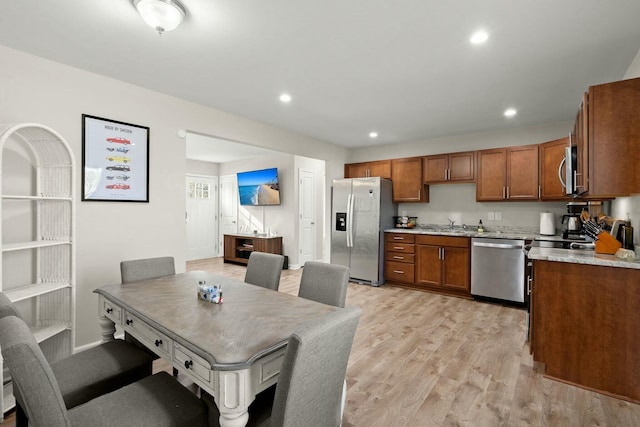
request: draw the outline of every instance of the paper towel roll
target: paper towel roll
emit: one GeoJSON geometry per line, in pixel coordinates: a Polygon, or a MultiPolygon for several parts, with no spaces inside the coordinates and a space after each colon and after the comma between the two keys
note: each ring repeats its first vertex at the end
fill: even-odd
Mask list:
{"type": "Polygon", "coordinates": [[[555,213],[544,212],[540,214],[540,235],[555,235],[555,213]]]}

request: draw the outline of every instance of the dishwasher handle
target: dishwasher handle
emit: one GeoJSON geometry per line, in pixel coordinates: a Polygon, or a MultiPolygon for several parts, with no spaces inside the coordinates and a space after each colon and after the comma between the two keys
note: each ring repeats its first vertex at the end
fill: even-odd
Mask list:
{"type": "Polygon", "coordinates": [[[512,244],[487,243],[478,242],[474,242],[471,244],[475,247],[485,247],[489,248],[506,249],[521,249],[524,247],[524,243],[512,244]]]}

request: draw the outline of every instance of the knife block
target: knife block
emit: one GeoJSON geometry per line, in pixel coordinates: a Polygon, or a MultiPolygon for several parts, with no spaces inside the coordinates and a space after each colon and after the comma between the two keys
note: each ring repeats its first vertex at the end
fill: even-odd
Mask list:
{"type": "Polygon", "coordinates": [[[606,231],[602,231],[598,234],[598,238],[595,242],[595,252],[605,254],[616,254],[617,250],[621,248],[621,243],[607,232],[606,231]]]}

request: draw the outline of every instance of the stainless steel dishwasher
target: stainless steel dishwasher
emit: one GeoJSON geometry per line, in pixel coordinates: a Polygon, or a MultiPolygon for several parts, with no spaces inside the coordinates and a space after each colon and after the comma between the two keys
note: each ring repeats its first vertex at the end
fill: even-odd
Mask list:
{"type": "Polygon", "coordinates": [[[471,259],[471,296],[488,298],[525,304],[525,265],[524,240],[518,240],[487,238],[472,238],[471,259]]]}

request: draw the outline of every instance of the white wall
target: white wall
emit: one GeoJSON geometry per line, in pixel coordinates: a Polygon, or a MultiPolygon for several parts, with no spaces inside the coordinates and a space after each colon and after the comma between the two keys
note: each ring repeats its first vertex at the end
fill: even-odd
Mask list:
{"type": "MultiPolygon", "coordinates": [[[[184,141],[177,136],[177,131],[181,129],[262,146],[280,151],[326,160],[330,171],[341,170],[348,151],[341,147],[210,108],[202,106],[0,46],[0,82],[0,123],[36,122],[50,126],[66,138],[73,150],[78,166],[77,182],[80,183],[81,147],[81,117],[82,113],[150,127],[150,203],[79,202],[77,213],[77,321],[76,340],[78,347],[99,339],[96,296],[92,290],[102,285],[120,281],[119,264],[120,260],[166,255],[175,256],[177,271],[185,270],[186,236],[184,222],[186,160],[184,141]]],[[[328,180],[338,176],[327,176],[328,180]]]]}
{"type": "Polygon", "coordinates": [[[190,174],[212,176],[219,176],[219,165],[215,163],[186,159],[186,172],[190,174]]]}

